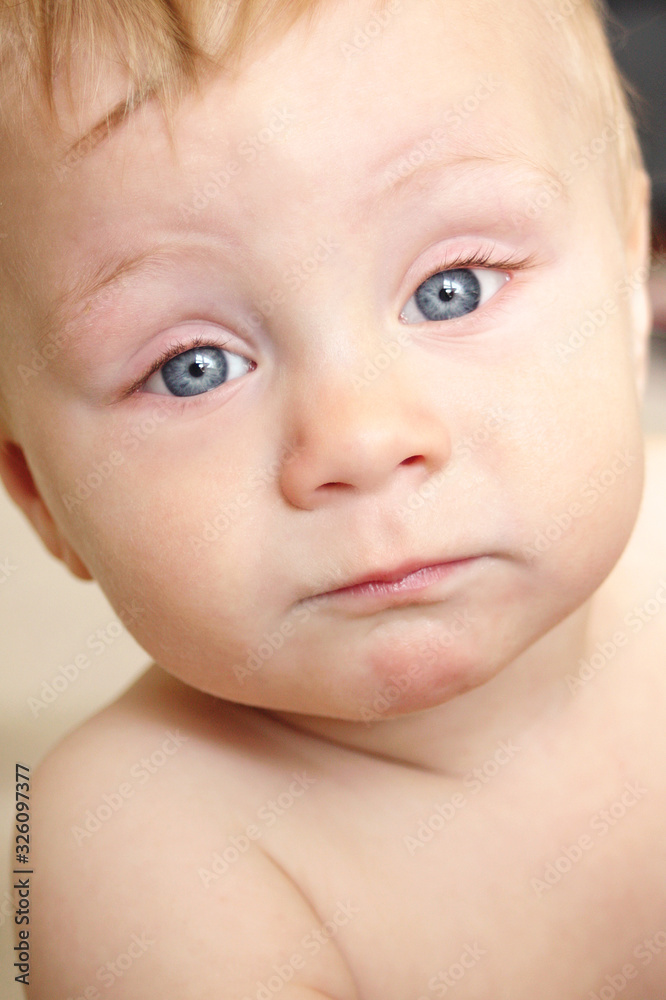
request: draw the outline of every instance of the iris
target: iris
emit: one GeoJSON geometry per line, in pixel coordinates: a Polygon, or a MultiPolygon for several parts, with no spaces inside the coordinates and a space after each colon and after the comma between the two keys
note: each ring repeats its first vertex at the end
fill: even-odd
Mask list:
{"type": "Polygon", "coordinates": [[[168,390],[176,396],[190,396],[204,393],[221,385],[227,379],[228,365],[224,351],[215,347],[204,347],[187,351],[172,358],[162,367],[162,378],[168,390]]]}
{"type": "Polygon", "coordinates": [[[427,320],[436,321],[455,319],[474,311],[480,304],[482,291],[480,281],[471,269],[458,269],[436,273],[423,282],[415,292],[416,304],[427,320]]]}

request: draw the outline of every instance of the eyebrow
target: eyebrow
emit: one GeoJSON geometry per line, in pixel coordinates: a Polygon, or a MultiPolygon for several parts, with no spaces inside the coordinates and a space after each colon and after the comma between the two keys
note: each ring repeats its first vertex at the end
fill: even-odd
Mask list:
{"type": "Polygon", "coordinates": [[[38,345],[44,340],[77,324],[100,298],[103,292],[110,294],[132,276],[151,273],[158,276],[166,271],[183,256],[199,256],[209,262],[212,248],[237,256],[241,248],[240,242],[227,235],[216,234],[213,239],[207,240],[198,234],[189,238],[159,242],[135,252],[122,255],[117,254],[105,260],[73,287],[61,294],[48,309],[42,322],[38,345]]]}
{"type": "MultiPolygon", "coordinates": [[[[550,165],[533,161],[514,151],[494,155],[474,154],[451,157],[450,152],[440,147],[433,158],[427,158],[404,175],[400,175],[388,186],[385,178],[396,171],[410,155],[423,150],[425,143],[438,144],[432,137],[438,126],[426,133],[413,136],[406,142],[376,163],[369,172],[370,176],[385,179],[380,192],[375,191],[359,206],[365,211],[378,194],[394,196],[401,193],[431,171],[440,169],[444,160],[447,166],[468,166],[486,163],[520,167],[539,184],[555,184],[566,202],[570,201],[569,191],[562,183],[558,171],[550,165]]],[[[63,158],[64,165],[72,165],[85,157],[120,129],[137,110],[156,96],[154,85],[148,84],[125,99],[118,102],[68,148],[63,158]]]]}
{"type": "Polygon", "coordinates": [[[562,182],[557,170],[549,164],[535,161],[514,150],[499,151],[493,154],[474,151],[462,154],[454,154],[442,144],[432,139],[432,129],[429,133],[417,135],[374,164],[371,173],[379,184],[361,204],[361,209],[367,209],[372,201],[381,196],[396,197],[433,172],[450,169],[485,165],[504,169],[514,180],[523,179],[527,186],[537,188],[555,184],[566,202],[570,201],[570,193],[562,182]],[[423,161],[412,167],[408,158],[418,152],[424,156],[423,161]],[[422,152],[427,142],[436,147],[432,155],[426,155],[422,152]],[[409,169],[404,171],[405,162],[409,169]]]}

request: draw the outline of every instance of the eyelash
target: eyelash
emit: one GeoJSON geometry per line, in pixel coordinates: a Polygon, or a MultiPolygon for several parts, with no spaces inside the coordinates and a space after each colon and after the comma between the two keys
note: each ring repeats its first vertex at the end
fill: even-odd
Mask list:
{"type": "Polygon", "coordinates": [[[429,278],[441,272],[459,269],[489,269],[503,271],[521,271],[535,265],[535,254],[522,257],[508,255],[499,259],[495,258],[495,247],[479,251],[471,255],[463,252],[452,259],[442,259],[439,265],[432,269],[423,278],[419,284],[421,284],[429,278]]]}
{"type": "MultiPolygon", "coordinates": [[[[534,255],[520,257],[508,255],[500,259],[494,259],[495,248],[489,248],[470,255],[463,252],[450,260],[444,260],[421,279],[420,284],[437,274],[444,271],[468,269],[490,269],[502,271],[522,271],[534,265],[534,255]]],[[[155,360],[148,371],[132,384],[124,393],[125,397],[132,395],[142,388],[154,374],[175,357],[187,351],[214,346],[222,350],[226,349],[230,342],[212,345],[211,340],[200,334],[190,340],[176,341],[163,351],[155,360]]]]}

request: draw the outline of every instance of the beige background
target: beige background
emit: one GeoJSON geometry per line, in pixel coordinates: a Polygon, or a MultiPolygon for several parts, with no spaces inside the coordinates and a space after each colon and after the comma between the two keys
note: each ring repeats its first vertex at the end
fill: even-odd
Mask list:
{"type": "MultiPolygon", "coordinates": [[[[13,980],[13,905],[9,890],[10,849],[13,843],[14,765],[17,760],[34,768],[50,747],[68,731],[117,696],[148,664],[148,657],[124,631],[97,655],[87,643],[95,640],[97,631],[118,620],[96,585],[76,580],[48,554],[22,515],[0,489],[0,568],[6,559],[14,569],[0,586],[0,619],[2,630],[3,699],[1,708],[0,837],[2,844],[2,877],[0,881],[0,997],[4,1000],[22,1000],[22,992],[13,980]],[[81,652],[88,654],[90,664],[51,704],[36,713],[30,708],[30,698],[40,699],[42,683],[51,680],[81,652]]],[[[644,424],[648,433],[666,433],[666,340],[653,337],[651,373],[644,415],[644,424]]]]}

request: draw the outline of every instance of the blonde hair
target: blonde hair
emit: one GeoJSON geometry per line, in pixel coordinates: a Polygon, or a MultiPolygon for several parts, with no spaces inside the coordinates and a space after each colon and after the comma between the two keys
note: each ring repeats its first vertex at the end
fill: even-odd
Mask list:
{"type": "MultiPolygon", "coordinates": [[[[54,79],[64,70],[71,96],[70,67],[77,48],[89,58],[110,57],[125,67],[129,81],[127,96],[80,140],[90,148],[148,98],[158,98],[170,127],[174,108],[185,91],[199,88],[207,72],[222,68],[233,73],[248,45],[263,35],[285,33],[302,17],[312,18],[323,5],[321,0],[111,0],[0,0],[0,80],[21,105],[26,94],[37,85],[52,124],[55,120],[54,79]]],[[[549,22],[560,27],[565,42],[558,82],[575,110],[589,114],[590,101],[596,105],[598,119],[606,123],[610,118],[624,126],[616,157],[623,178],[642,163],[626,86],[614,62],[605,30],[606,13],[601,0],[531,0],[549,22]]],[[[386,6],[386,0],[374,0],[378,11],[386,6]]]]}
{"type": "Polygon", "coordinates": [[[562,0],[540,0],[546,11],[546,16],[555,26],[561,24],[566,44],[561,55],[565,61],[559,81],[568,102],[568,113],[580,120],[590,119],[595,135],[599,135],[607,124],[614,124],[617,129],[617,140],[613,146],[614,154],[608,160],[611,188],[617,214],[629,226],[634,208],[634,186],[630,181],[639,173],[644,171],[644,163],[631,102],[639,106],[639,97],[621,73],[615,61],[608,38],[610,17],[602,0],[566,0],[567,8],[562,0]],[[558,9],[568,10],[573,6],[575,11],[564,16],[558,13],[558,9]]]}
{"type": "Polygon", "coordinates": [[[54,98],[55,78],[64,75],[71,100],[71,64],[78,56],[91,61],[84,67],[89,78],[95,78],[95,60],[111,59],[125,68],[128,80],[127,96],[105,115],[79,142],[85,153],[137,108],[151,98],[159,100],[171,135],[172,115],[183,94],[192,89],[199,90],[208,73],[223,70],[232,73],[238,68],[245,49],[260,36],[285,33],[301,18],[312,18],[322,4],[320,0],[125,0],[0,0],[0,101],[5,100],[13,112],[29,93],[38,112],[46,111],[46,124],[58,124],[54,98]]]}

